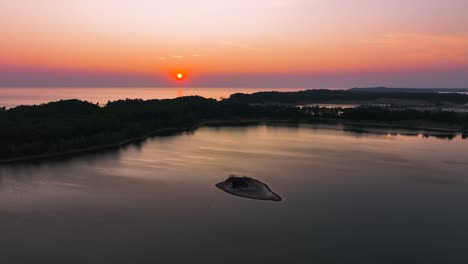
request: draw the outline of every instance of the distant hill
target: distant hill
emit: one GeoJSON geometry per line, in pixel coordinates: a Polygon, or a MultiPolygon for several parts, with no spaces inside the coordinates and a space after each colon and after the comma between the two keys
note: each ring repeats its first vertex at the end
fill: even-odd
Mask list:
{"type": "Polygon", "coordinates": [[[354,88],[348,89],[348,91],[364,92],[391,93],[445,93],[443,92],[452,93],[468,93],[468,88],[399,88],[379,87],[375,87],[359,88],[358,87],[354,88]]]}

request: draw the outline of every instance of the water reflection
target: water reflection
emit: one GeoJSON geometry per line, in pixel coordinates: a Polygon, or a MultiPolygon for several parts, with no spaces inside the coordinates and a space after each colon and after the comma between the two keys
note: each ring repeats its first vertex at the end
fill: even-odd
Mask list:
{"type": "Polygon", "coordinates": [[[181,87],[177,88],[177,96],[175,97],[183,97],[184,95],[183,88],[179,88],[181,87]]]}
{"type": "Polygon", "coordinates": [[[174,136],[156,137],[119,149],[57,160],[0,166],[0,242],[2,263],[28,263],[35,261],[54,263],[77,263],[104,262],[145,263],[149,262],[172,263],[220,263],[240,263],[248,257],[249,262],[288,263],[293,255],[295,263],[380,263],[389,261],[401,263],[464,262],[468,257],[462,242],[468,235],[468,214],[465,209],[468,192],[466,173],[468,156],[468,142],[458,135],[449,140],[425,136],[415,131],[377,129],[365,133],[334,126],[324,128],[312,125],[276,126],[261,126],[243,127],[206,127],[174,136]],[[285,198],[282,203],[266,203],[236,198],[219,191],[214,184],[225,180],[226,175],[247,175],[267,183],[285,198]],[[234,249],[243,254],[232,254],[234,249]]]}

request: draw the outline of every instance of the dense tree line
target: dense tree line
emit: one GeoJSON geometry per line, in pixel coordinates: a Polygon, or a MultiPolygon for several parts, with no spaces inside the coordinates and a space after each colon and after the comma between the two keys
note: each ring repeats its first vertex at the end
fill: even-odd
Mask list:
{"type": "Polygon", "coordinates": [[[0,159],[4,159],[32,155],[56,153],[109,144],[114,144],[132,138],[144,136],[152,131],[164,128],[190,128],[204,121],[231,121],[253,119],[270,119],[288,121],[307,121],[329,119],[384,122],[393,121],[416,120],[454,124],[460,127],[468,128],[468,114],[449,112],[424,112],[413,110],[399,111],[376,107],[364,107],[352,109],[309,107],[298,107],[276,104],[250,104],[229,100],[219,101],[193,96],[167,100],[122,100],[110,102],[103,107],[85,101],[73,100],[60,101],[36,106],[20,106],[10,109],[0,108],[0,159]]]}
{"type": "Polygon", "coordinates": [[[348,90],[353,91],[368,92],[389,93],[401,92],[408,93],[468,93],[468,88],[401,88],[381,87],[355,87],[348,90]]]}
{"type": "Polygon", "coordinates": [[[305,116],[298,109],[284,106],[277,106],[261,107],[202,98],[194,96],[167,100],[123,100],[110,102],[103,107],[87,102],[76,100],[70,100],[54,102],[37,106],[22,106],[0,111],[0,158],[9,158],[40,154],[61,152],[101,145],[116,143],[131,138],[142,136],[152,131],[163,128],[189,128],[205,120],[233,120],[272,117],[287,119],[297,119],[305,116]]]}
{"type": "Polygon", "coordinates": [[[462,104],[468,103],[468,95],[455,93],[435,93],[429,92],[425,93],[417,92],[377,92],[368,92],[357,90],[311,90],[288,92],[259,92],[251,94],[244,94],[240,93],[231,95],[229,100],[240,103],[259,104],[277,103],[294,104],[317,103],[324,103],[330,101],[367,101],[383,99],[387,100],[422,101],[436,105],[445,103],[462,104]]]}
{"type": "Polygon", "coordinates": [[[420,120],[425,120],[433,122],[437,122],[451,124],[457,124],[461,125],[468,124],[468,114],[464,113],[459,113],[452,111],[422,111],[410,109],[400,110],[392,110],[388,108],[378,107],[359,107],[345,110],[342,115],[342,119],[356,120],[377,121],[397,121],[420,120]]]}

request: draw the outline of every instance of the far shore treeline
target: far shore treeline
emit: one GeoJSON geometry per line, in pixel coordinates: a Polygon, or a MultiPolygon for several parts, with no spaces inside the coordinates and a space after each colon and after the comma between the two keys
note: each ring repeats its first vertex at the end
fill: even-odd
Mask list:
{"type": "Polygon", "coordinates": [[[315,90],[296,92],[262,92],[249,95],[243,94],[234,94],[230,98],[221,101],[195,96],[163,100],[148,100],[130,99],[108,102],[103,108],[93,103],[77,100],[66,100],[34,106],[20,106],[10,109],[0,108],[0,160],[5,161],[41,155],[46,156],[101,147],[116,145],[135,139],[143,138],[159,130],[168,129],[190,129],[204,122],[243,121],[326,122],[332,121],[345,122],[377,123],[413,127],[438,127],[460,132],[468,130],[468,114],[451,111],[423,111],[408,109],[393,109],[388,107],[372,106],[344,109],[340,108],[296,107],[296,105],[310,103],[379,101],[384,98],[388,100],[399,100],[430,103],[434,105],[462,105],[468,103],[468,95],[452,93],[448,94],[430,93],[373,93],[349,91],[315,90]]]}
{"type": "Polygon", "coordinates": [[[381,88],[354,88],[347,90],[309,90],[294,92],[259,92],[251,94],[244,94],[240,93],[232,95],[229,99],[240,103],[285,103],[290,104],[313,103],[323,103],[332,101],[349,102],[384,102],[389,103],[393,102],[398,103],[409,102],[423,104],[439,105],[448,104],[457,104],[459,105],[468,104],[468,95],[461,93],[420,92],[419,89],[382,88],[381,88]]]}

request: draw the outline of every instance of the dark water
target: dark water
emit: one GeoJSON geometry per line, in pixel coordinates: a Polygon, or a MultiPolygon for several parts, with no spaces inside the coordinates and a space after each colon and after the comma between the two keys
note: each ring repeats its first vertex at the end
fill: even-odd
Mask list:
{"type": "Polygon", "coordinates": [[[201,128],[192,133],[166,137],[152,138],[139,145],[129,146],[122,150],[99,153],[63,160],[0,167],[0,263],[468,263],[468,141],[457,137],[451,140],[431,137],[358,133],[304,126],[296,127],[255,126],[245,127],[201,128]],[[245,199],[229,195],[213,186],[226,179],[230,174],[248,175],[267,183],[271,189],[282,196],[283,201],[278,203],[245,199]]]}

